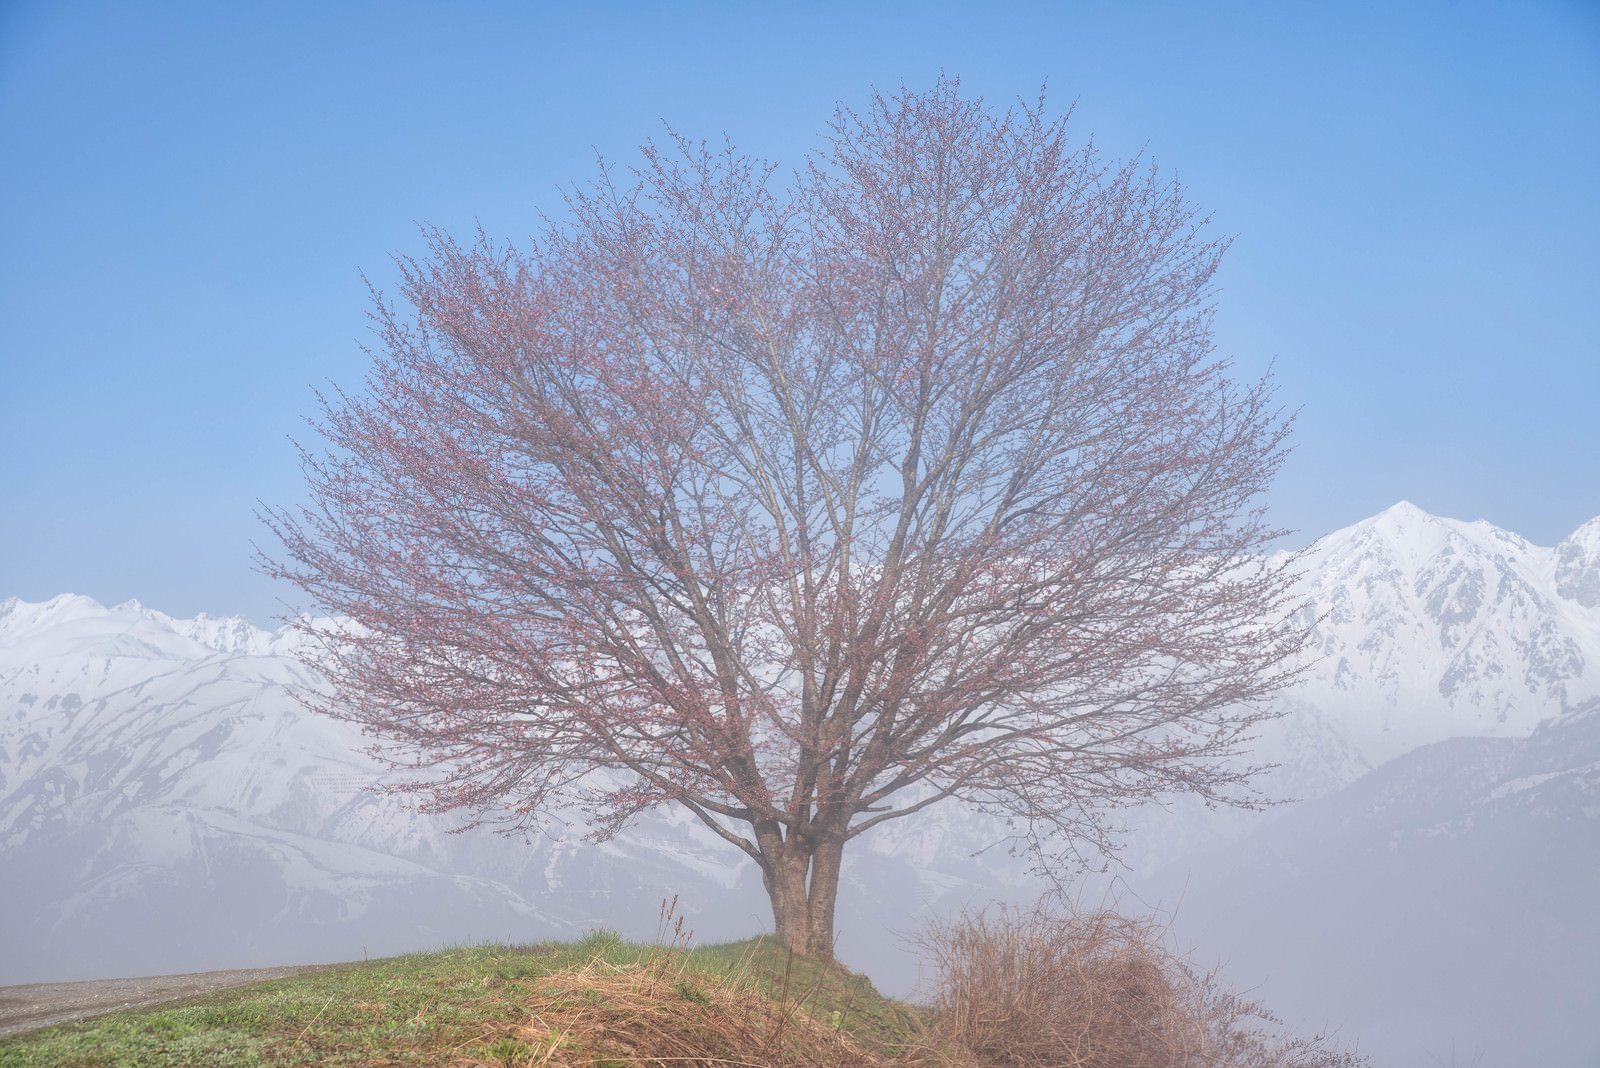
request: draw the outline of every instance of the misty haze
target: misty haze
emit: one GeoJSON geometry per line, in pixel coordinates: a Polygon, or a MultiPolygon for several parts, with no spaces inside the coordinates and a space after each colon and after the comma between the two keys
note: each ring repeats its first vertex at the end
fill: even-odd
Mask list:
{"type": "Polygon", "coordinates": [[[1600,272],[1600,12],[1555,0],[1286,8],[1261,4],[737,5],[127,7],[91,0],[1,12],[0,335],[0,1064],[720,1065],[1007,1068],[1600,1068],[1600,272]]]}

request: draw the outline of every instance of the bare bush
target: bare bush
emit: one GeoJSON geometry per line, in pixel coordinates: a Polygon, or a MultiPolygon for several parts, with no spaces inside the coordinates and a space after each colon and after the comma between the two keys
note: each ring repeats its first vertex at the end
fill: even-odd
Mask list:
{"type": "Polygon", "coordinates": [[[1263,1006],[1225,987],[1214,972],[1204,971],[1170,948],[1167,928],[1155,919],[1128,917],[1106,910],[1080,912],[1041,905],[1028,909],[963,912],[953,920],[931,922],[917,941],[936,967],[935,1026],[941,1037],[971,1051],[981,1063],[1002,1068],[1357,1068],[1370,1062],[1337,1047],[1324,1036],[1301,1037],[1291,1034],[1263,1006]]]}

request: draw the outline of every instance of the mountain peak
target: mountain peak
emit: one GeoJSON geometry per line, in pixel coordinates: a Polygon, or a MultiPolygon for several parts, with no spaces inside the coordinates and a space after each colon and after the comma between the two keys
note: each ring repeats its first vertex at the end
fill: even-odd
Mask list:
{"type": "Polygon", "coordinates": [[[1597,516],[1582,524],[1563,540],[1562,545],[1575,544],[1590,548],[1600,547],[1600,516],[1597,516]]]}
{"type": "Polygon", "coordinates": [[[1378,514],[1376,518],[1388,516],[1400,519],[1430,521],[1438,518],[1417,506],[1408,500],[1403,499],[1378,514]]]}
{"type": "Polygon", "coordinates": [[[1439,556],[1467,552],[1484,552],[1524,566],[1539,554],[1550,552],[1534,545],[1521,536],[1482,519],[1467,521],[1434,515],[1407,501],[1403,500],[1376,515],[1334,532],[1317,543],[1320,551],[1332,550],[1336,553],[1365,553],[1375,551],[1410,568],[1420,567],[1439,556]]]}
{"type": "Polygon", "coordinates": [[[13,639],[45,626],[105,614],[106,610],[100,603],[84,595],[65,593],[41,602],[28,602],[16,597],[0,600],[0,640],[13,639]]]}

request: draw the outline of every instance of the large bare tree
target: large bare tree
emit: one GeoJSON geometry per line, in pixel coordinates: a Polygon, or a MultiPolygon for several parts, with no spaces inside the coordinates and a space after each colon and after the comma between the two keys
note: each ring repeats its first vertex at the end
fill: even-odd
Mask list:
{"type": "Polygon", "coordinates": [[[837,112],[817,155],[781,189],[770,166],[684,141],[645,149],[638,170],[570,195],[567,214],[522,251],[430,233],[431,255],[401,262],[403,312],[379,299],[373,370],[364,391],[326,398],[319,426],[328,446],[305,455],[311,504],[269,517],[286,550],[270,568],[352,625],[325,637],[317,661],[332,683],[319,708],[362,724],[416,775],[424,806],[526,824],[558,805],[582,805],[602,836],[654,805],[680,804],[760,866],[780,937],[801,952],[831,956],[838,879],[846,843],[885,823],[953,799],[1009,815],[1047,864],[1103,839],[1106,808],[1178,791],[1234,799],[1243,774],[1233,756],[1297,642],[1285,621],[1290,572],[1260,551],[1272,536],[1255,501],[1282,458],[1286,423],[1270,410],[1266,385],[1234,386],[1213,356],[1209,287],[1221,249],[1176,187],[1142,164],[1108,165],[1038,105],[996,112],[947,81],[837,112]]]}

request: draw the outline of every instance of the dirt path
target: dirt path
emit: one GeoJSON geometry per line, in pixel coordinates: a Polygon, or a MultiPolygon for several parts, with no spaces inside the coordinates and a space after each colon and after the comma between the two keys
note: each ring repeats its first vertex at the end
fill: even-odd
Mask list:
{"type": "Polygon", "coordinates": [[[57,983],[44,983],[0,987],[0,1037],[114,1011],[174,1001],[245,984],[334,968],[340,965],[312,965],[219,971],[163,976],[57,983]]]}

